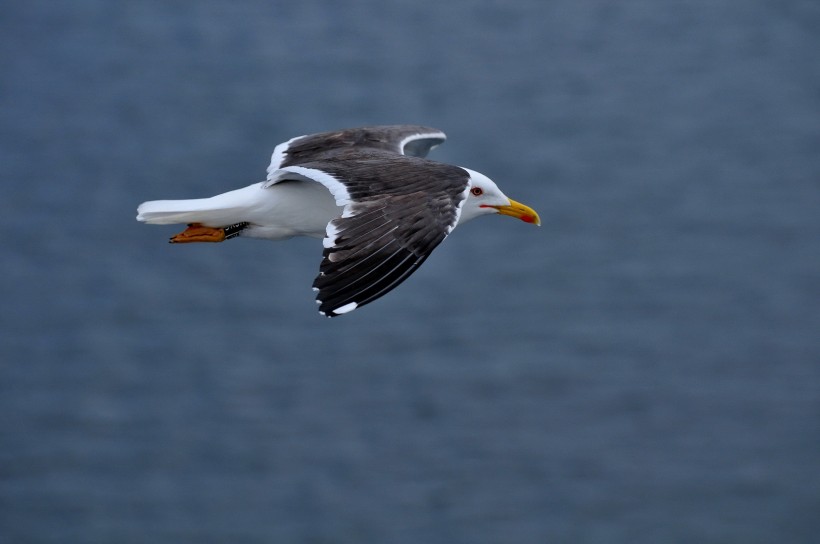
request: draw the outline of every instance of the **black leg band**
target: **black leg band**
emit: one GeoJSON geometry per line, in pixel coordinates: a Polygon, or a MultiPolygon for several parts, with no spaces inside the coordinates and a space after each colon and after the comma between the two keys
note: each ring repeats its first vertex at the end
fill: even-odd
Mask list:
{"type": "Polygon", "coordinates": [[[249,226],[249,222],[242,222],[233,224],[223,228],[225,235],[226,240],[233,238],[239,235],[242,230],[249,226]]]}

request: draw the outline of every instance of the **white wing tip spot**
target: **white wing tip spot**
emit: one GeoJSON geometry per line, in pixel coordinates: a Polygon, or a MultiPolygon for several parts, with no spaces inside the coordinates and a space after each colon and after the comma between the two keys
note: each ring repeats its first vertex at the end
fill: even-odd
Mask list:
{"type": "Polygon", "coordinates": [[[350,303],[346,304],[333,310],[333,313],[339,315],[347,313],[352,311],[356,309],[358,305],[355,301],[350,303]]]}

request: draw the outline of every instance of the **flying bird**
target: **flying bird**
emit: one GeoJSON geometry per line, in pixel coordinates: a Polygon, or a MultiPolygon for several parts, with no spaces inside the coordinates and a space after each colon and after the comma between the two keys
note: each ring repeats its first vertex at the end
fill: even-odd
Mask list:
{"type": "Polygon", "coordinates": [[[377,299],[398,286],[424,262],[433,250],[458,226],[481,215],[500,213],[540,226],[540,218],[533,209],[506,197],[493,181],[478,171],[425,159],[429,151],[447,139],[443,131],[414,124],[355,128],[296,137],[275,147],[265,181],[208,198],[146,201],[138,207],[137,221],[153,224],[187,224],[187,229],[171,238],[170,243],[219,242],[238,237],[280,240],[296,236],[323,237],[323,258],[313,286],[321,314],[331,317],[342,315],[377,299]]]}

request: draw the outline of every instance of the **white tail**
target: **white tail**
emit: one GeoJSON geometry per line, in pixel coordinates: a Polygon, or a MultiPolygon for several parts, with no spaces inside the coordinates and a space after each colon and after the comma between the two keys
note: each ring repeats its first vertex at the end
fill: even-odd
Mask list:
{"type": "Polygon", "coordinates": [[[199,223],[207,226],[218,227],[233,224],[243,220],[243,212],[246,213],[252,201],[251,195],[258,197],[259,183],[254,185],[208,198],[179,200],[160,200],[144,202],[138,208],[137,220],[151,224],[199,223]]]}
{"type": "Polygon", "coordinates": [[[298,182],[280,182],[269,188],[263,188],[264,182],[255,184],[208,198],[181,200],[161,200],[145,202],[138,207],[137,221],[154,224],[198,223],[204,226],[216,228],[225,227],[239,223],[250,223],[249,227],[242,230],[242,236],[279,240],[294,236],[310,236],[325,238],[327,223],[342,213],[342,208],[336,205],[334,198],[324,185],[312,181],[298,182]]]}
{"type": "Polygon", "coordinates": [[[189,200],[162,200],[145,202],[138,207],[137,220],[151,224],[201,223],[208,224],[215,223],[211,226],[219,226],[230,223],[230,218],[236,216],[236,210],[216,208],[209,207],[209,199],[193,199],[189,200]]]}

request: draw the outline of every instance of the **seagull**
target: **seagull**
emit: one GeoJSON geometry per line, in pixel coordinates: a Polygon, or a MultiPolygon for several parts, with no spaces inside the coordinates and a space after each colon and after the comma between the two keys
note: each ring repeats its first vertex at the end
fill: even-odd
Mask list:
{"type": "Polygon", "coordinates": [[[265,181],[208,198],[146,201],[138,207],[137,221],[153,224],[187,224],[187,229],[171,238],[170,243],[221,242],[237,237],[279,240],[300,236],[323,238],[323,258],[313,286],[320,314],[330,317],[346,314],[385,295],[409,277],[455,228],[481,215],[501,214],[540,226],[540,216],[531,208],[508,198],[491,179],[475,170],[425,159],[429,151],[447,139],[441,130],[417,125],[391,125],[355,128],[295,137],[275,147],[265,181]]]}

